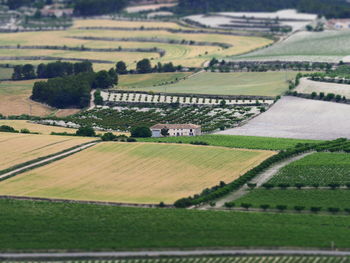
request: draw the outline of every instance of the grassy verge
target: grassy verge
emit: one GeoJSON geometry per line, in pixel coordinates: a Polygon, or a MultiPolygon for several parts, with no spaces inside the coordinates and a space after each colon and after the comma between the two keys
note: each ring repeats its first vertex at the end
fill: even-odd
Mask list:
{"type": "Polygon", "coordinates": [[[310,143],[318,143],[321,141],[307,140],[295,139],[273,138],[265,137],[243,136],[221,135],[201,135],[203,136],[189,137],[179,137],[157,138],[152,138],[138,139],[138,141],[147,142],[156,142],[179,143],[204,142],[213,146],[219,146],[235,148],[257,149],[272,150],[283,150],[294,147],[299,144],[310,143]]]}
{"type": "Polygon", "coordinates": [[[0,200],[0,219],[1,223],[0,234],[0,250],[5,251],[62,250],[131,250],[144,248],[151,249],[175,248],[242,247],[307,247],[330,248],[332,240],[337,248],[350,248],[349,230],[350,217],[342,216],[283,214],[248,213],[236,212],[221,212],[175,209],[154,209],[124,208],[62,203],[57,203],[5,200],[0,200]]]}

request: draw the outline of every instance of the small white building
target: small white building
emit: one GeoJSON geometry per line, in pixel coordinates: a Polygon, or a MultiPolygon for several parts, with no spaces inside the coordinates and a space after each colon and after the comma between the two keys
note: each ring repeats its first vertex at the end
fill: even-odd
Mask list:
{"type": "Polygon", "coordinates": [[[166,136],[172,137],[181,136],[197,136],[201,135],[201,126],[192,124],[156,124],[150,128],[152,132],[152,137],[164,137],[162,134],[162,130],[167,130],[168,134],[170,134],[166,136]]]}

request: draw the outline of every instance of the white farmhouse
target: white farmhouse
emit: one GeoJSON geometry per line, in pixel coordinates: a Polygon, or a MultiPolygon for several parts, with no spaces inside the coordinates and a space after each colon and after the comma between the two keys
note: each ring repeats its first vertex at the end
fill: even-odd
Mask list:
{"type": "Polygon", "coordinates": [[[165,137],[161,134],[163,130],[167,131],[169,135],[166,136],[174,137],[179,136],[197,136],[201,135],[201,126],[192,124],[156,124],[150,128],[152,132],[152,137],[165,137]]]}

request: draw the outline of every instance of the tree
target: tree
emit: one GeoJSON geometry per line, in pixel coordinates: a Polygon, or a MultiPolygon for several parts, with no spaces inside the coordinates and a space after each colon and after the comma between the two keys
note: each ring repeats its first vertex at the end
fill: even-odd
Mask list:
{"type": "Polygon", "coordinates": [[[94,96],[94,103],[97,105],[102,105],[103,103],[103,96],[102,98],[100,90],[96,90],[98,91],[95,91],[94,96]]]}
{"type": "Polygon", "coordinates": [[[278,205],[277,204],[276,209],[282,212],[287,209],[287,206],[285,205],[278,205]]]}
{"type": "Polygon", "coordinates": [[[148,127],[141,126],[139,127],[135,127],[131,129],[131,135],[132,137],[141,138],[145,138],[150,137],[152,136],[152,132],[151,131],[148,127]]]}
{"type": "Polygon", "coordinates": [[[34,66],[30,64],[25,64],[27,65],[24,65],[22,69],[23,79],[28,80],[28,79],[32,79],[36,78],[35,70],[34,66]]]}
{"type": "Polygon", "coordinates": [[[253,205],[249,203],[243,203],[242,202],[241,207],[246,209],[247,210],[253,205]]]}
{"type": "Polygon", "coordinates": [[[165,128],[164,128],[162,129],[161,130],[161,135],[165,137],[169,136],[169,129],[165,128]]]}
{"type": "Polygon", "coordinates": [[[261,207],[260,208],[264,210],[265,211],[271,206],[267,204],[263,204],[259,206],[261,207]]]}
{"type": "Polygon", "coordinates": [[[15,80],[22,80],[23,78],[22,70],[22,66],[20,65],[16,65],[14,68],[13,74],[12,75],[12,79],[15,80]]]}
{"type": "Polygon", "coordinates": [[[117,61],[116,68],[116,72],[121,75],[126,74],[127,74],[127,67],[124,61],[119,61],[118,63],[117,61]]]}
{"type": "Polygon", "coordinates": [[[105,89],[109,88],[113,86],[115,80],[113,80],[113,79],[110,75],[106,70],[102,70],[97,73],[93,84],[93,88],[96,89],[105,89]]]}
{"type": "Polygon", "coordinates": [[[114,141],[117,137],[117,136],[110,132],[106,133],[105,132],[101,138],[103,141],[114,141]]]}
{"type": "Polygon", "coordinates": [[[294,209],[298,212],[300,212],[306,208],[303,206],[295,206],[294,209]]]}
{"type": "Polygon", "coordinates": [[[323,209],[320,207],[311,207],[310,210],[312,212],[317,213],[323,209]]]}
{"type": "Polygon", "coordinates": [[[95,137],[96,135],[96,134],[93,128],[88,126],[82,126],[84,127],[80,127],[76,132],[77,137],[78,136],[91,137],[95,137]]]}
{"type": "Polygon", "coordinates": [[[152,72],[152,69],[151,64],[149,59],[144,59],[142,60],[137,63],[137,67],[136,68],[138,72],[139,73],[143,74],[144,73],[148,73],[152,72]]]}
{"type": "Polygon", "coordinates": [[[113,82],[113,85],[118,85],[118,81],[119,81],[118,75],[115,69],[113,68],[111,68],[108,72],[108,73],[111,78],[113,82]]]}

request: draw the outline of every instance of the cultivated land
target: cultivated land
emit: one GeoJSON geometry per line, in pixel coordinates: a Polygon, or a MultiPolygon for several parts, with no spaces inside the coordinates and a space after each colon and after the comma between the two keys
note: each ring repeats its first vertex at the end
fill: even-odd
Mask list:
{"type": "Polygon", "coordinates": [[[204,142],[210,144],[208,145],[236,148],[256,149],[275,150],[283,150],[294,147],[300,143],[317,143],[321,141],[295,139],[275,138],[264,137],[244,136],[217,135],[216,135],[201,135],[203,136],[189,137],[178,137],[156,138],[141,138],[136,140],[146,142],[158,142],[177,143],[181,143],[204,142]]]}
{"type": "Polygon", "coordinates": [[[330,102],[316,101],[293,97],[284,97],[280,100],[266,112],[252,120],[245,125],[241,127],[220,132],[217,134],[236,135],[255,136],[278,137],[308,139],[330,140],[340,138],[350,138],[349,132],[350,124],[347,120],[350,113],[350,105],[340,104],[330,102]]]}
{"type": "Polygon", "coordinates": [[[245,95],[268,96],[276,96],[281,94],[288,90],[288,80],[293,80],[298,72],[258,72],[216,73],[206,72],[204,73],[197,74],[187,79],[174,84],[155,87],[136,88],[137,90],[161,92],[207,94],[232,95],[245,95]]]}
{"type": "Polygon", "coordinates": [[[299,61],[330,62],[338,62],[349,54],[350,48],[348,44],[350,37],[350,32],[345,30],[341,31],[309,32],[300,32],[293,35],[287,39],[272,46],[261,50],[237,57],[234,59],[245,60],[276,60],[299,61]]]}
{"type": "Polygon", "coordinates": [[[349,230],[350,217],[329,215],[322,216],[307,214],[274,214],[210,211],[206,211],[174,209],[158,209],[124,208],[74,204],[0,200],[0,219],[2,223],[0,230],[0,247],[2,251],[65,250],[122,250],[141,249],[213,247],[302,247],[316,247],[330,249],[332,240],[337,248],[346,248],[350,247],[349,230]]]}
{"type": "Polygon", "coordinates": [[[350,98],[350,85],[348,84],[341,84],[325,82],[315,81],[310,80],[306,78],[303,78],[300,80],[300,84],[296,89],[297,92],[302,93],[310,94],[315,91],[318,95],[321,92],[326,93],[324,94],[331,93],[338,94],[344,96],[348,98],[350,98]]]}
{"type": "Polygon", "coordinates": [[[288,209],[293,210],[295,206],[302,206],[308,210],[312,207],[321,207],[325,211],[331,207],[339,208],[341,209],[350,208],[349,202],[348,201],[350,197],[350,191],[348,190],[280,190],[274,190],[256,189],[247,195],[235,201],[238,206],[242,203],[248,203],[253,205],[251,206],[258,208],[262,205],[268,204],[272,208],[276,208],[277,205],[286,205],[288,209]]]}
{"type": "Polygon", "coordinates": [[[151,87],[170,83],[181,80],[182,79],[192,74],[193,73],[184,73],[178,72],[180,73],[163,73],[143,74],[123,75],[119,75],[119,80],[117,89],[125,89],[132,88],[130,89],[138,88],[151,87]]]}
{"type": "Polygon", "coordinates": [[[1,161],[0,166],[0,170],[3,170],[19,164],[56,153],[90,141],[95,140],[90,138],[76,137],[57,136],[41,135],[23,134],[5,133],[0,133],[0,147],[1,151],[0,156],[1,161]]]}
{"type": "Polygon", "coordinates": [[[0,83],[0,98],[1,96],[0,105],[0,113],[4,115],[18,115],[25,114],[39,116],[45,116],[53,113],[54,109],[39,103],[33,101],[29,99],[31,95],[34,82],[39,80],[29,80],[25,81],[5,81],[0,83]]]}
{"type": "Polygon", "coordinates": [[[127,203],[158,203],[162,201],[172,203],[178,199],[201,192],[205,188],[217,185],[220,181],[231,182],[247,171],[275,153],[270,151],[247,150],[231,149],[216,147],[211,147],[162,144],[122,143],[102,143],[96,146],[64,159],[7,180],[0,183],[0,194],[85,200],[122,202],[127,203]]]}
{"type": "MultiPolygon", "coordinates": [[[[95,69],[109,69],[113,64],[119,60],[124,60],[131,68],[135,68],[135,61],[145,58],[153,59],[153,63],[162,62],[172,62],[177,65],[181,64],[184,66],[200,66],[206,61],[214,57],[218,58],[245,53],[272,43],[269,39],[258,37],[251,37],[224,35],[172,33],[165,30],[133,30],[129,31],[125,30],[91,30],[77,29],[86,26],[100,27],[123,27],[140,29],[141,27],[148,28],[179,28],[178,24],[172,23],[154,22],[150,23],[146,22],[118,21],[92,20],[76,21],[75,27],[64,31],[55,31],[25,32],[13,34],[0,34],[0,41],[1,45],[22,46],[37,46],[39,42],[41,46],[57,46],[95,48],[146,48],[150,49],[156,47],[166,51],[165,56],[161,57],[158,53],[128,52],[94,52],[78,50],[77,51],[61,50],[35,49],[28,50],[24,49],[0,49],[0,55],[4,63],[18,64],[20,61],[11,61],[5,57],[38,56],[43,56],[60,57],[68,60],[72,58],[105,60],[112,63],[95,63],[95,69]],[[218,42],[227,44],[233,46],[226,49],[218,46],[207,46],[185,45],[169,43],[139,42],[136,38],[179,40],[190,40],[206,42],[218,42]],[[91,40],[74,39],[73,37],[92,37],[133,39],[135,40],[126,42],[121,40],[115,41],[91,40]]],[[[39,63],[41,61],[35,60],[28,60],[27,62],[39,63]]]]}
{"type": "Polygon", "coordinates": [[[11,79],[13,71],[13,69],[11,68],[0,68],[0,79],[11,79]]]}
{"type": "Polygon", "coordinates": [[[300,160],[292,163],[280,170],[278,174],[272,178],[269,182],[275,184],[286,183],[292,185],[299,183],[310,186],[314,184],[318,184],[322,186],[326,186],[332,183],[337,183],[343,185],[350,183],[350,155],[346,153],[315,153],[300,160]]]}

